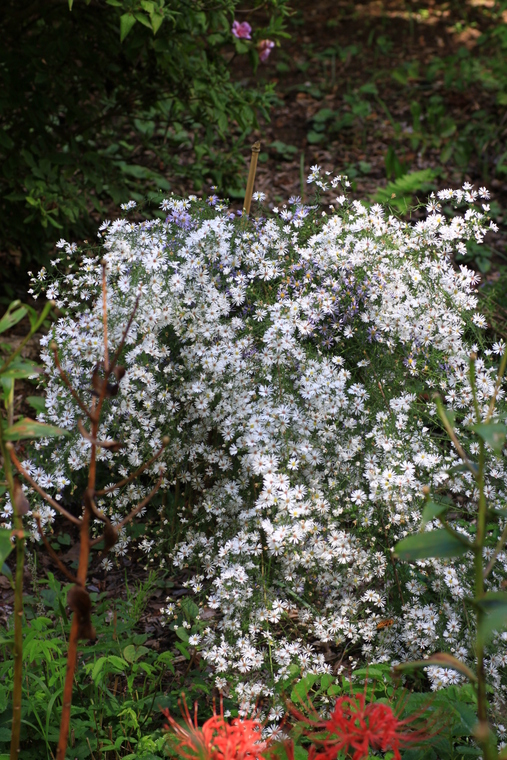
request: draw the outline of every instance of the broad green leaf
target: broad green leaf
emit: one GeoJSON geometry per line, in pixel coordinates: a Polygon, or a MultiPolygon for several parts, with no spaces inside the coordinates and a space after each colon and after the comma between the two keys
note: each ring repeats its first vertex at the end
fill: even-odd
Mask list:
{"type": "Polygon", "coordinates": [[[33,438],[53,437],[63,435],[68,435],[69,431],[59,428],[55,426],[35,421],[29,418],[24,418],[3,431],[3,436],[5,440],[14,441],[33,438]]]}
{"type": "Polygon", "coordinates": [[[293,687],[291,694],[291,701],[295,703],[305,703],[308,698],[308,695],[311,689],[319,678],[316,674],[308,674],[293,687]]]}
{"type": "Polygon", "coordinates": [[[414,561],[431,557],[453,557],[460,556],[473,547],[471,544],[466,544],[460,540],[457,536],[445,529],[436,530],[409,536],[396,544],[395,549],[395,556],[404,561],[414,561]]]}
{"type": "Polygon", "coordinates": [[[134,16],[136,20],[145,26],[150,29],[152,28],[151,23],[148,17],[141,13],[135,13],[134,16]]]}
{"type": "Polygon", "coordinates": [[[189,636],[186,629],[182,627],[180,627],[176,629],[176,634],[180,640],[181,640],[185,643],[189,643],[189,636]]]}
{"type": "Polygon", "coordinates": [[[497,423],[482,423],[470,426],[470,429],[474,431],[480,437],[492,448],[497,456],[501,456],[503,447],[504,446],[507,434],[507,427],[505,424],[497,423]]]}
{"type": "Polygon", "coordinates": [[[483,618],[480,630],[485,641],[490,639],[494,631],[501,631],[507,627],[507,592],[487,592],[479,601],[475,601],[475,605],[481,609],[485,613],[485,617],[483,618]]]}
{"type": "Polygon", "coordinates": [[[133,663],[137,659],[136,654],[136,647],[133,645],[128,645],[123,651],[123,656],[125,660],[129,663],[133,663]]]}
{"type": "Polygon", "coordinates": [[[120,16],[120,39],[122,43],[129,33],[136,22],[136,20],[132,14],[127,13],[120,16]]]}
{"type": "Polygon", "coordinates": [[[40,373],[41,369],[39,365],[34,362],[24,359],[18,358],[13,360],[2,374],[2,377],[5,377],[13,379],[17,379],[26,378],[40,373]]]}
{"type": "Polygon", "coordinates": [[[321,690],[325,691],[330,687],[334,680],[333,676],[329,674],[325,674],[321,677],[320,686],[321,690]]]}
{"type": "Polygon", "coordinates": [[[470,681],[475,683],[477,680],[476,675],[463,663],[451,654],[443,653],[435,653],[428,658],[423,660],[401,663],[392,669],[397,673],[416,668],[421,668],[431,666],[436,666],[455,670],[463,675],[470,681]]]}
{"type": "Polygon", "coordinates": [[[27,396],[26,400],[30,406],[35,409],[36,413],[43,413],[48,410],[46,410],[45,399],[39,396],[27,396]]]}
{"type": "Polygon", "coordinates": [[[199,613],[199,607],[191,598],[187,597],[183,599],[181,604],[182,608],[191,620],[195,619],[199,613]]]}
{"type": "Polygon", "coordinates": [[[13,311],[8,310],[5,314],[0,320],[0,333],[7,331],[20,321],[27,314],[27,310],[24,306],[13,311]]]}
{"type": "Polygon", "coordinates": [[[155,34],[157,33],[164,20],[164,15],[161,13],[154,13],[150,15],[153,32],[155,34]]]}
{"type": "Polygon", "coordinates": [[[438,504],[432,501],[429,501],[425,504],[422,516],[422,527],[435,518],[440,516],[448,510],[450,505],[448,504],[438,504]]]}
{"type": "Polygon", "coordinates": [[[0,528],[0,565],[4,566],[3,565],[5,561],[13,549],[14,545],[11,540],[11,535],[12,531],[9,529],[0,528]]]}

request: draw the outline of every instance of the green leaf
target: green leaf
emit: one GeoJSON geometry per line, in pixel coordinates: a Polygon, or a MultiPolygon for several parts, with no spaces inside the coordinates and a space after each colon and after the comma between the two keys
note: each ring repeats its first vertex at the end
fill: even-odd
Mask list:
{"type": "Polygon", "coordinates": [[[393,668],[394,672],[398,673],[415,668],[421,668],[431,666],[436,666],[455,670],[463,675],[470,681],[474,683],[477,681],[476,675],[463,663],[452,655],[445,653],[436,653],[428,658],[423,660],[401,663],[393,668]]]}
{"type": "Polygon", "coordinates": [[[476,433],[481,438],[492,448],[497,456],[501,456],[507,433],[507,427],[505,424],[497,423],[482,423],[470,426],[470,429],[476,433]]]}
{"type": "Polygon", "coordinates": [[[68,0],[69,10],[70,11],[72,11],[73,3],[74,0],[68,0]]]}
{"type": "Polygon", "coordinates": [[[295,685],[291,693],[291,701],[295,703],[305,703],[308,697],[309,692],[319,678],[316,674],[308,674],[295,685]]]}
{"type": "Polygon", "coordinates": [[[189,636],[185,628],[181,627],[180,627],[176,629],[176,634],[184,643],[188,643],[189,641],[189,636]]]}
{"type": "Polygon", "coordinates": [[[475,600],[475,605],[482,610],[485,614],[480,628],[484,641],[488,641],[491,637],[494,631],[501,631],[507,627],[507,592],[487,592],[479,601],[475,600]]]}
{"type": "Polygon", "coordinates": [[[150,15],[153,32],[155,34],[157,33],[164,20],[164,15],[160,13],[154,13],[150,15]]]}
{"type": "Polygon", "coordinates": [[[46,410],[45,399],[39,396],[27,396],[26,400],[30,406],[35,409],[36,413],[43,413],[48,410],[46,410]]]}
{"type": "Polygon", "coordinates": [[[5,561],[13,549],[14,545],[11,541],[11,535],[12,531],[9,529],[0,528],[0,565],[4,566],[3,565],[5,561]]]}
{"type": "Polygon", "coordinates": [[[135,19],[148,28],[151,29],[152,27],[151,23],[148,17],[141,13],[135,13],[134,15],[135,19]]]}
{"type": "Polygon", "coordinates": [[[24,307],[18,308],[13,311],[10,311],[10,306],[9,309],[0,320],[0,333],[7,331],[20,321],[27,313],[27,309],[24,307]]]}
{"type": "Polygon", "coordinates": [[[455,557],[460,556],[473,547],[459,539],[456,535],[445,529],[436,530],[409,536],[396,544],[395,549],[395,556],[404,561],[414,561],[431,557],[455,557]]]}
{"type": "Polygon", "coordinates": [[[2,377],[5,377],[13,379],[20,379],[30,377],[38,374],[41,372],[41,368],[34,362],[20,358],[15,358],[8,366],[4,372],[2,372],[2,377]]]}
{"type": "Polygon", "coordinates": [[[425,505],[423,511],[422,518],[422,522],[421,526],[424,527],[429,522],[444,513],[449,509],[450,504],[438,504],[432,501],[428,501],[425,505]]]}
{"type": "Polygon", "coordinates": [[[122,43],[126,37],[129,33],[136,22],[136,20],[133,15],[127,13],[120,16],[120,39],[122,43]]]}
{"type": "Polygon", "coordinates": [[[0,571],[0,573],[8,578],[12,582],[13,577],[12,574],[11,570],[8,565],[4,562],[1,566],[0,571]]]}
{"type": "Polygon", "coordinates": [[[128,645],[123,651],[123,655],[125,659],[128,663],[132,663],[135,662],[136,658],[136,647],[133,645],[128,645]]]}
{"type": "Polygon", "coordinates": [[[53,437],[63,435],[68,435],[69,431],[59,428],[55,426],[35,421],[29,418],[24,418],[3,431],[3,436],[5,440],[14,441],[33,438],[53,437]]]}
{"type": "Polygon", "coordinates": [[[439,173],[432,169],[424,169],[413,172],[400,177],[393,182],[388,183],[385,188],[381,188],[375,193],[374,200],[377,202],[391,202],[393,195],[397,197],[411,196],[418,190],[422,190],[433,184],[433,181],[439,173]]]}

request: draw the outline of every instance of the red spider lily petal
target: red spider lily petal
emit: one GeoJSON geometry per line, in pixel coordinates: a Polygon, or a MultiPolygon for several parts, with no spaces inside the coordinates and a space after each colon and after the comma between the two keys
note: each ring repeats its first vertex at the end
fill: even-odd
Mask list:
{"type": "Polygon", "coordinates": [[[163,711],[169,722],[165,729],[172,730],[179,740],[176,750],[179,755],[187,760],[264,760],[264,755],[270,744],[269,740],[263,741],[261,735],[262,725],[257,719],[235,719],[230,722],[226,721],[223,715],[223,706],[219,715],[215,714],[203,724],[202,729],[198,728],[196,711],[193,723],[185,701],[183,703],[182,712],[187,728],[176,722],[167,709],[163,711]]]}
{"type": "MultiPolygon", "coordinates": [[[[305,733],[313,745],[309,753],[309,760],[336,760],[338,753],[343,750],[350,754],[353,749],[352,760],[361,760],[369,756],[369,750],[393,751],[395,760],[401,760],[400,749],[420,742],[429,736],[427,726],[417,729],[402,730],[420,717],[420,713],[403,720],[396,715],[391,706],[381,703],[372,703],[365,706],[365,693],[341,697],[336,701],[334,709],[328,720],[311,720],[292,708],[291,712],[303,723],[310,727],[305,733]]],[[[311,713],[318,718],[312,705],[311,713]]]]}

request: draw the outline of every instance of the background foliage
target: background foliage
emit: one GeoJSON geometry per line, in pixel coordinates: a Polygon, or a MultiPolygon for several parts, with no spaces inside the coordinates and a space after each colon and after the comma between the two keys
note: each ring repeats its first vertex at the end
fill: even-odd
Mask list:
{"type": "Polygon", "coordinates": [[[59,236],[82,239],[95,234],[94,213],[103,217],[108,204],[141,197],[151,189],[175,190],[177,178],[183,176],[198,188],[206,180],[222,184],[225,177],[236,177],[244,131],[256,123],[256,113],[266,113],[272,98],[272,87],[245,87],[230,78],[231,60],[238,54],[248,53],[254,68],[258,61],[255,39],[280,35],[287,0],[269,0],[263,4],[269,15],[265,28],[258,26],[252,43],[234,39],[230,31],[238,0],[122,0],[41,0],[37,2],[6,0],[0,11],[2,42],[0,54],[0,237],[3,249],[22,256],[22,264],[40,263],[59,236]]]}

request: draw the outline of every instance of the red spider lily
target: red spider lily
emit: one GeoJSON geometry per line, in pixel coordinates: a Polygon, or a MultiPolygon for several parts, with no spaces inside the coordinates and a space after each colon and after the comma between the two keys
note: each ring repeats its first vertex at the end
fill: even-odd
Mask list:
{"type": "Polygon", "coordinates": [[[172,731],[179,740],[176,750],[178,756],[188,760],[264,760],[264,754],[271,744],[270,740],[263,741],[261,735],[262,725],[257,719],[233,719],[230,723],[224,719],[222,705],[220,714],[216,713],[199,728],[197,720],[197,703],[195,707],[193,722],[185,701],[183,700],[182,712],[185,722],[184,726],[177,722],[170,714],[168,710],[162,711],[169,722],[164,728],[172,731]]]}
{"type": "Polygon", "coordinates": [[[398,708],[396,715],[391,706],[381,703],[365,704],[365,693],[339,697],[329,719],[323,720],[313,711],[318,720],[311,720],[291,706],[291,712],[305,726],[311,726],[311,731],[306,730],[305,734],[312,744],[308,756],[309,760],[336,760],[338,753],[343,749],[349,756],[353,750],[352,760],[360,760],[369,756],[369,750],[393,751],[395,760],[401,760],[400,750],[429,738],[429,724],[416,729],[414,722],[420,717],[420,713],[402,720],[399,716],[402,706],[398,708]]]}

